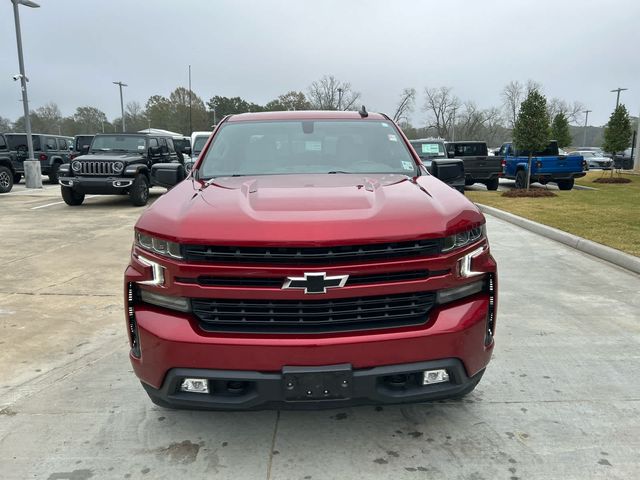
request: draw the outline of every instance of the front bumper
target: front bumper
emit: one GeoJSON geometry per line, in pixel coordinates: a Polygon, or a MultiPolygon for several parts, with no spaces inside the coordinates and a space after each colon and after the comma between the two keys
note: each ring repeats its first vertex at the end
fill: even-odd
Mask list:
{"type": "Polygon", "coordinates": [[[191,315],[173,312],[147,305],[140,305],[135,308],[135,328],[141,353],[138,357],[131,351],[130,359],[135,372],[151,396],[171,405],[216,408],[264,408],[283,399],[273,395],[273,386],[266,389],[264,395],[257,387],[253,394],[232,407],[214,397],[206,398],[206,405],[192,404],[191,400],[203,401],[201,395],[194,400],[193,394],[176,396],[176,378],[183,376],[183,369],[194,370],[206,378],[217,378],[220,374],[239,380],[253,377],[277,383],[284,366],[301,366],[314,367],[339,364],[350,364],[355,377],[371,375],[362,391],[355,389],[354,396],[337,404],[368,403],[388,403],[420,401],[457,395],[488,365],[494,346],[493,340],[485,346],[488,319],[489,297],[482,293],[472,297],[434,309],[429,316],[429,321],[421,326],[373,331],[361,331],[344,334],[292,336],[278,335],[249,335],[203,332],[191,315]],[[452,377],[455,381],[446,387],[410,392],[405,396],[399,396],[373,387],[371,383],[385,370],[377,369],[400,365],[400,370],[413,368],[405,365],[429,363],[437,366],[452,359],[458,364],[452,377]]]}
{"type": "Polygon", "coordinates": [[[169,371],[161,388],[157,389],[143,382],[143,386],[153,401],[157,404],[175,408],[227,410],[250,410],[267,408],[294,409],[338,408],[348,406],[368,404],[390,404],[429,401],[460,396],[472,390],[481,379],[484,369],[469,378],[461,362],[455,358],[435,361],[393,365],[363,369],[352,369],[350,365],[329,366],[306,370],[313,375],[338,370],[339,374],[348,374],[348,380],[335,388],[340,399],[331,397],[335,386],[327,387],[321,382],[310,383],[303,393],[313,394],[315,398],[290,400],[291,392],[295,387],[295,379],[285,366],[282,372],[266,373],[251,371],[191,369],[177,368],[169,371]],[[180,392],[180,385],[184,378],[208,378],[210,393],[180,392]],[[422,371],[446,368],[450,381],[429,385],[422,385],[422,371]],[[318,392],[312,393],[314,387],[318,392]]]}
{"type": "Polygon", "coordinates": [[[106,177],[90,177],[71,176],[67,177],[60,177],[59,180],[60,185],[71,188],[78,193],[93,194],[117,194],[123,192],[132,185],[134,178],[126,177],[116,177],[112,176],[106,177]]]}

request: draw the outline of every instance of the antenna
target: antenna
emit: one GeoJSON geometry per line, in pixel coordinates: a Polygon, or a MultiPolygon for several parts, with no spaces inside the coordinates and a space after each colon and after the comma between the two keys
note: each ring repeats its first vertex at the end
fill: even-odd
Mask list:
{"type": "Polygon", "coordinates": [[[365,106],[363,104],[358,112],[361,117],[364,117],[362,118],[368,117],[368,113],[365,106]]]}

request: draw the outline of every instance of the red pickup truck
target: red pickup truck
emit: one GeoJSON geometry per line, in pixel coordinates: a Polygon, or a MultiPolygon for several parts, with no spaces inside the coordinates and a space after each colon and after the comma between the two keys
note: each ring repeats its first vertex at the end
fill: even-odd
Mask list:
{"type": "Polygon", "coordinates": [[[458,175],[457,165],[444,158],[429,174],[399,128],[385,114],[367,113],[364,108],[359,112],[283,112],[251,113],[228,116],[217,126],[186,180],[180,164],[155,164],[151,173],[156,183],[172,188],[143,213],[135,227],[135,240],[125,278],[125,307],[133,369],[153,402],[164,407],[206,409],[312,408],[424,401],[461,396],[473,390],[481,378],[493,352],[497,299],[496,264],[490,253],[483,216],[471,202],[437,178],[458,175]]]}

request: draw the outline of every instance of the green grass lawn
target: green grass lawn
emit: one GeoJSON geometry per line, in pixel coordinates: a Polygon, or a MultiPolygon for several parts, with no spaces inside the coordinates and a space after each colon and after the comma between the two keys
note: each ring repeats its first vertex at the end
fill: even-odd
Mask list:
{"type": "Polygon", "coordinates": [[[502,197],[500,192],[476,191],[467,191],[466,194],[472,201],[501,209],[623,251],[640,257],[640,175],[622,175],[633,182],[626,184],[605,184],[593,183],[594,179],[611,174],[592,171],[582,178],[577,180],[576,184],[596,188],[597,190],[585,190],[555,191],[558,197],[528,198],[510,198],[502,197]]]}

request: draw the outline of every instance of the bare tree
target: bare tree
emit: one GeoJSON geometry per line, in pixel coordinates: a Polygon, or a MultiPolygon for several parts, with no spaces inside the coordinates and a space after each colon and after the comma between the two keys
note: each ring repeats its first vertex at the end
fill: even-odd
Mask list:
{"type": "Polygon", "coordinates": [[[576,124],[581,123],[583,117],[582,113],[585,108],[581,102],[575,101],[571,104],[554,96],[547,104],[548,113],[550,118],[555,118],[556,115],[562,113],[566,118],[570,124],[576,124]]]}
{"type": "Polygon", "coordinates": [[[320,110],[349,110],[353,108],[360,97],[360,93],[353,91],[350,82],[341,82],[332,75],[325,75],[320,79],[312,83],[308,89],[308,98],[312,108],[320,110]]]}
{"type": "Polygon", "coordinates": [[[463,138],[467,140],[484,140],[488,137],[494,138],[501,125],[502,119],[498,108],[479,109],[473,101],[467,101],[461,109],[461,113],[457,116],[455,128],[456,128],[456,137],[463,138]]]}
{"type": "Polygon", "coordinates": [[[428,115],[428,129],[433,129],[439,137],[448,138],[451,125],[453,124],[456,112],[460,107],[460,100],[452,93],[452,89],[448,87],[431,88],[425,87],[425,94],[426,99],[423,109],[428,115]]]}
{"type": "Polygon", "coordinates": [[[413,112],[415,103],[416,91],[414,88],[404,88],[401,94],[400,99],[393,117],[394,122],[399,122],[400,119],[413,112]]]}
{"type": "Polygon", "coordinates": [[[536,90],[540,92],[542,91],[542,86],[539,82],[529,79],[525,85],[518,81],[510,81],[503,89],[501,95],[503,102],[503,107],[505,111],[506,118],[510,128],[514,127],[519,111],[520,105],[522,102],[531,91],[536,90]]]}
{"type": "Polygon", "coordinates": [[[517,80],[515,81],[510,81],[503,89],[501,96],[503,101],[503,105],[509,126],[513,128],[517,119],[518,112],[520,105],[524,98],[524,86],[517,80]]]}

